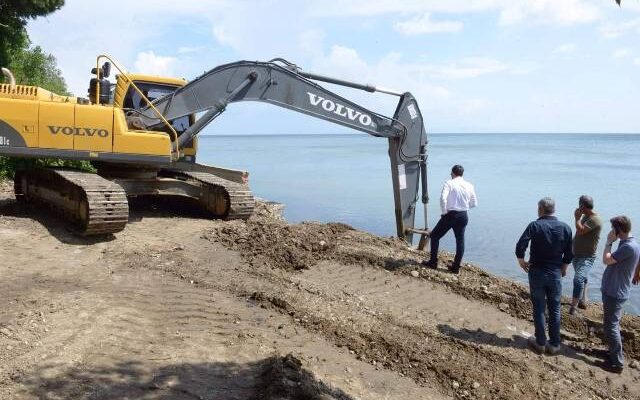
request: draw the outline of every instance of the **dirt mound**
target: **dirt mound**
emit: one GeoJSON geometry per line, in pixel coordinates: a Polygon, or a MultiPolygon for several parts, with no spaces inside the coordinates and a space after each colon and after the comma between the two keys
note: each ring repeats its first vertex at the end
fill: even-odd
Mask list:
{"type": "MultiPolygon", "coordinates": [[[[250,263],[261,263],[269,267],[293,271],[308,269],[323,261],[335,261],[343,264],[385,268],[402,274],[413,275],[446,286],[453,292],[466,298],[493,304],[502,311],[520,319],[532,320],[532,309],[528,289],[525,285],[492,275],[472,264],[465,264],[460,275],[456,276],[446,273],[442,269],[434,270],[422,268],[419,263],[426,255],[408,247],[398,239],[381,237],[358,231],[347,225],[335,223],[306,222],[289,226],[280,216],[279,211],[267,203],[260,202],[257,207],[259,212],[245,223],[239,221],[222,224],[207,232],[203,237],[208,240],[219,242],[228,248],[238,251],[242,258],[250,263]]],[[[600,306],[594,305],[582,316],[572,316],[563,308],[563,319],[564,339],[578,349],[587,350],[596,347],[598,351],[604,347],[601,326],[602,315],[600,306]]],[[[622,322],[622,334],[625,340],[625,353],[632,358],[640,358],[640,317],[626,315],[622,322]]],[[[442,253],[439,261],[441,268],[452,263],[452,254],[442,253]]]]}
{"type": "Polygon", "coordinates": [[[308,268],[320,261],[333,258],[336,251],[338,239],[342,233],[354,229],[344,224],[328,224],[306,223],[295,225],[289,225],[285,222],[273,221],[253,220],[246,223],[238,222],[215,228],[207,238],[219,242],[232,249],[238,250],[244,259],[250,262],[260,260],[270,266],[290,270],[299,270],[308,268]]]}
{"type": "Polygon", "coordinates": [[[352,400],[352,397],[339,390],[331,388],[319,381],[308,371],[302,368],[302,362],[293,355],[289,354],[283,357],[274,356],[264,361],[263,371],[260,377],[261,382],[256,391],[256,395],[251,400],[347,400],[352,400]]]}
{"type": "Polygon", "coordinates": [[[377,238],[356,231],[350,226],[340,223],[327,223],[305,222],[291,226],[283,221],[271,219],[253,219],[246,222],[233,222],[215,228],[203,236],[209,240],[219,242],[231,249],[238,251],[244,259],[250,262],[262,262],[271,267],[289,270],[300,270],[309,268],[324,260],[334,260],[352,264],[363,264],[381,266],[390,265],[388,254],[381,252],[366,252],[366,247],[386,248],[394,240],[377,238]],[[353,253],[354,243],[359,250],[353,253]]]}
{"type": "Polygon", "coordinates": [[[330,223],[306,222],[290,225],[281,216],[282,207],[276,203],[257,201],[256,211],[249,221],[232,221],[216,227],[203,235],[205,239],[223,244],[227,248],[238,251],[243,258],[250,263],[261,262],[271,267],[291,271],[307,269],[322,261],[332,260],[348,264],[383,267],[389,269],[394,269],[408,263],[415,264],[415,252],[409,249],[403,241],[391,238],[382,238],[356,230],[350,226],[342,223],[330,223]]]}

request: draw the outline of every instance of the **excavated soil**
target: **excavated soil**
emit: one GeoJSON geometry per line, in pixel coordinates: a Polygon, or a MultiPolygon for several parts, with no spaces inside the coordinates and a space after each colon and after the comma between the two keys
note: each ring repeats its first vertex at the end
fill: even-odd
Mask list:
{"type": "Polygon", "coordinates": [[[640,356],[640,318],[626,315],[622,325],[628,366],[621,375],[610,374],[595,366],[605,347],[599,335],[601,313],[596,303],[580,316],[569,316],[563,306],[563,351],[557,356],[537,355],[526,348],[526,337],[533,332],[527,287],[491,275],[477,266],[465,265],[460,275],[451,275],[444,267],[452,258],[445,253],[438,271],[419,267],[424,255],[398,240],[377,237],[338,223],[287,224],[279,215],[280,206],[262,201],[250,221],[211,221],[164,202],[137,201],[132,206],[130,222],[124,231],[108,237],[86,239],[73,236],[62,221],[43,210],[16,204],[8,185],[0,187],[0,300],[5,306],[0,309],[0,398],[15,399],[325,399],[557,399],[640,399],[640,372],[631,366],[640,356]]]}

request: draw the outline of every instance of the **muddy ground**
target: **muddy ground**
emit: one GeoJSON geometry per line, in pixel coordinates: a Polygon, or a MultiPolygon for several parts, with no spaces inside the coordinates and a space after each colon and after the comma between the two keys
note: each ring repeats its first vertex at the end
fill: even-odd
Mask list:
{"type": "MultiPolygon", "coordinates": [[[[578,317],[568,316],[563,305],[564,348],[559,356],[536,355],[526,348],[526,338],[533,331],[527,287],[493,276],[476,266],[466,265],[458,277],[444,269],[451,256],[445,255],[439,270],[424,270],[418,265],[425,255],[394,239],[376,237],[339,223],[289,225],[279,217],[276,206],[262,202],[250,221],[212,221],[187,211],[178,203],[139,201],[132,204],[130,223],[124,231],[106,238],[82,239],[70,234],[63,221],[38,208],[16,204],[9,186],[0,186],[0,386],[1,399],[536,399],[640,399],[640,371],[628,366],[622,375],[609,374],[594,365],[605,349],[598,333],[600,316],[597,304],[578,317]]],[[[624,331],[628,365],[640,358],[640,318],[625,317],[624,331]]]]}

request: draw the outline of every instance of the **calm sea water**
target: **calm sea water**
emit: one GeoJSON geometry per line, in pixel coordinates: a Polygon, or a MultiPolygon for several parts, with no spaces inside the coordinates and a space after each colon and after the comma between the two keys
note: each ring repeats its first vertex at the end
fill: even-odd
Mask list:
{"type": "MultiPolygon", "coordinates": [[[[514,253],[515,243],[527,224],[537,217],[537,201],[546,195],[556,199],[557,217],[573,226],[573,214],[579,195],[588,194],[594,198],[595,208],[606,220],[615,215],[625,214],[632,219],[640,238],[640,211],[638,199],[640,195],[640,135],[584,134],[434,134],[429,136],[429,225],[433,228],[439,215],[438,199],[442,184],[448,177],[451,166],[458,163],[465,167],[465,178],[475,184],[480,206],[471,211],[467,232],[465,260],[476,263],[498,275],[526,282],[526,276],[517,265],[514,253]]],[[[250,184],[256,196],[286,204],[285,218],[294,223],[306,220],[343,222],[363,230],[384,236],[395,236],[394,208],[386,140],[359,134],[341,135],[255,135],[203,136],[200,141],[199,162],[250,171],[250,184]]],[[[590,273],[589,298],[598,301],[603,265],[598,261],[590,273]]],[[[627,310],[640,314],[640,287],[634,287],[627,310]]],[[[451,231],[441,242],[441,248],[450,251],[456,248],[451,231]]],[[[573,270],[563,282],[565,294],[571,294],[573,270]]],[[[600,245],[599,256],[609,228],[607,222],[600,245]]],[[[416,225],[421,226],[424,222],[420,207],[416,225]]]]}

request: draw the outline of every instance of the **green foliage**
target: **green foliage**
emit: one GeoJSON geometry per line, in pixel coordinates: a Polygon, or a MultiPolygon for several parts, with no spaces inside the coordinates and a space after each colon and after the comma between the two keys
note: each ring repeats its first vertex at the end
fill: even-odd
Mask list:
{"type": "MultiPolygon", "coordinates": [[[[29,49],[25,48],[15,52],[9,66],[13,73],[18,84],[39,86],[60,95],[70,95],[67,89],[66,84],[57,66],[55,57],[46,53],[38,46],[29,49]]],[[[0,179],[13,178],[16,169],[23,168],[52,166],[77,168],[82,170],[95,171],[88,161],[74,161],[55,159],[29,159],[0,157],[0,179]]]]}
{"type": "Polygon", "coordinates": [[[66,167],[78,169],[91,172],[96,172],[95,168],[91,165],[89,161],[78,161],[55,159],[47,158],[49,159],[30,159],[18,158],[0,157],[0,180],[5,179],[13,179],[16,170],[18,169],[38,167],[66,167]]]}
{"type": "MultiPolygon", "coordinates": [[[[64,0],[0,0],[0,67],[8,67],[13,73],[18,84],[38,86],[60,95],[70,95],[67,89],[66,84],[58,67],[54,55],[46,54],[40,46],[30,47],[30,42],[25,28],[28,20],[54,12],[64,5],[64,0]]],[[[67,167],[96,172],[89,161],[75,161],[56,159],[32,159],[0,157],[0,179],[13,178],[16,169],[39,167],[67,167]]],[[[0,73],[0,82],[4,79],[0,73]]]]}
{"type": "Polygon", "coordinates": [[[18,52],[28,46],[28,36],[25,29],[28,20],[49,14],[61,8],[64,4],[64,0],[0,0],[0,67],[6,67],[10,65],[10,61],[14,53],[18,52]]]}
{"type": "Polygon", "coordinates": [[[70,95],[61,72],[58,68],[55,57],[53,55],[45,53],[39,45],[29,49],[23,49],[14,54],[9,67],[16,79],[16,83],[26,85],[39,86],[54,93],[62,95],[70,95]]]}

